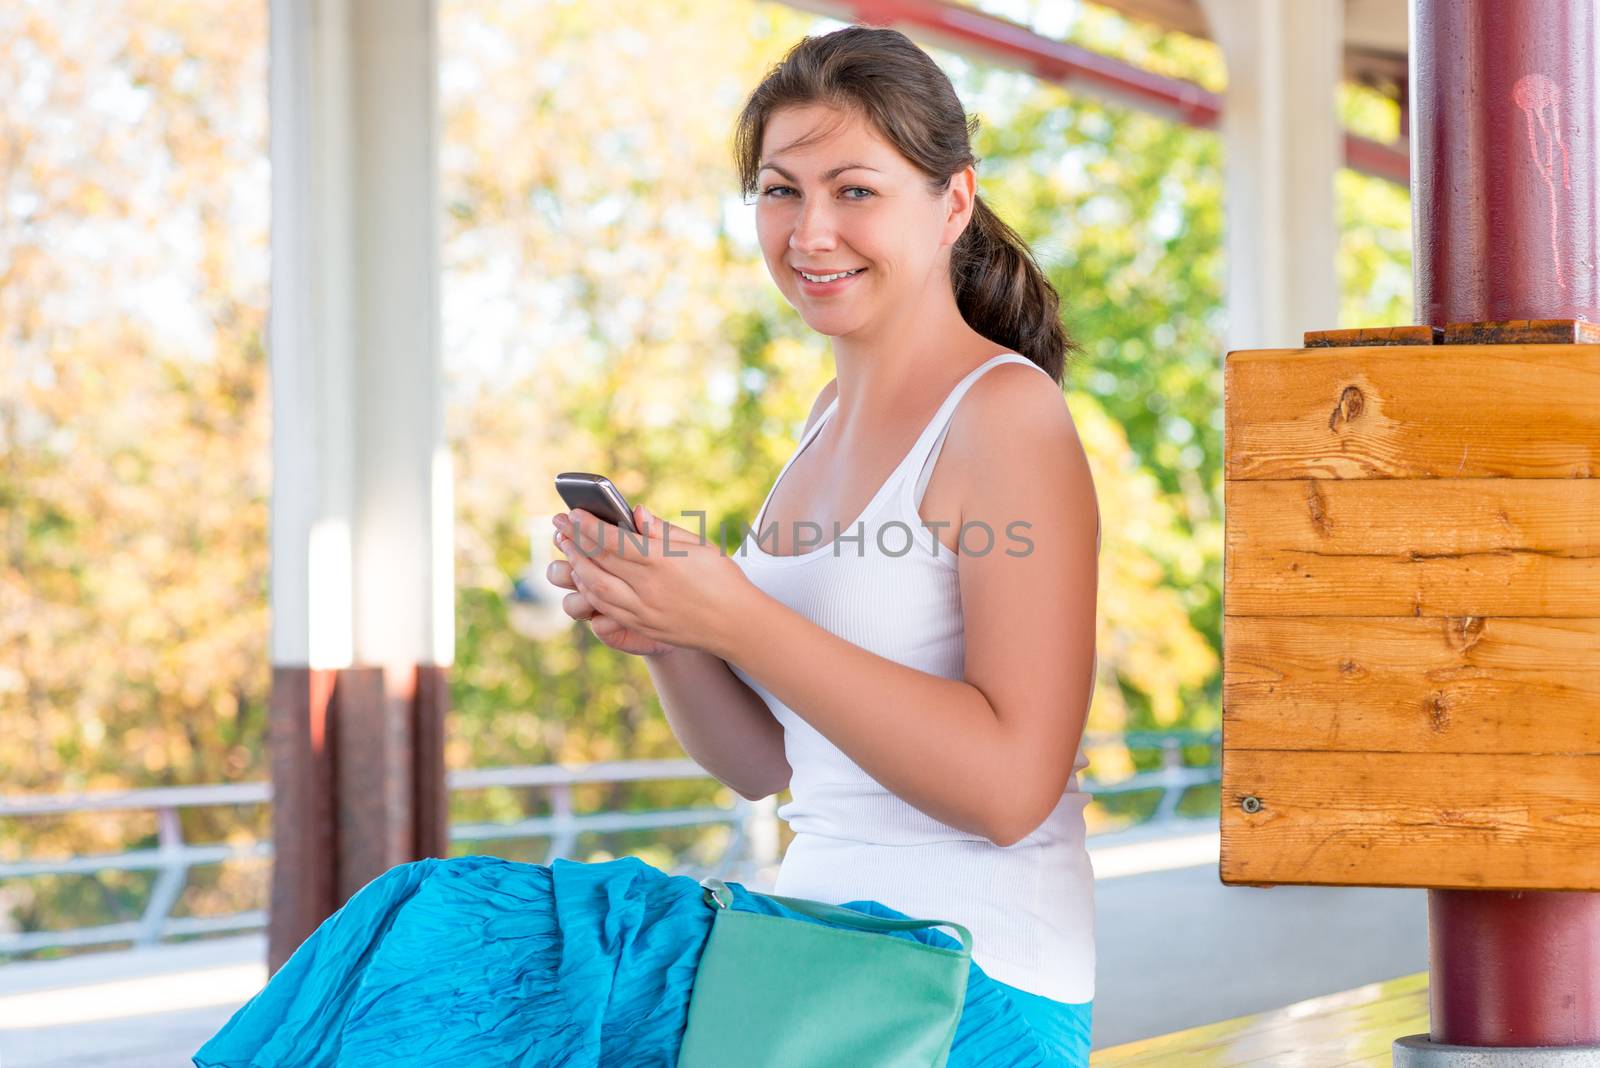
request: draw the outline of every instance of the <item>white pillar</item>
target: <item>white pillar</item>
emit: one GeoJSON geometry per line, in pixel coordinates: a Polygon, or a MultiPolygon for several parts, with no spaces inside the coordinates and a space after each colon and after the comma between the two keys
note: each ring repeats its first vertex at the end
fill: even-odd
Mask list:
{"type": "Polygon", "coordinates": [[[268,340],[274,405],[271,599],[273,664],[327,669],[361,665],[448,665],[453,659],[452,498],[449,460],[443,433],[437,191],[436,14],[432,0],[271,0],[272,281],[268,340]]]}
{"type": "Polygon", "coordinates": [[[274,860],[269,930],[269,967],[280,966],[325,917],[364,884],[399,862],[446,853],[448,825],[443,749],[448,666],[453,658],[450,468],[443,437],[438,282],[435,20],[434,0],[271,0],[270,94],[272,183],[271,292],[267,341],[273,390],[271,617],[272,693],[268,736],[272,767],[274,860]]]}
{"type": "Polygon", "coordinates": [[[1338,235],[1334,188],[1335,172],[1342,163],[1342,134],[1336,112],[1336,92],[1342,64],[1343,0],[1200,0],[1214,39],[1223,50],[1228,73],[1221,128],[1225,158],[1228,282],[1228,349],[1301,346],[1304,331],[1338,328],[1339,295],[1335,259],[1338,235]]]}

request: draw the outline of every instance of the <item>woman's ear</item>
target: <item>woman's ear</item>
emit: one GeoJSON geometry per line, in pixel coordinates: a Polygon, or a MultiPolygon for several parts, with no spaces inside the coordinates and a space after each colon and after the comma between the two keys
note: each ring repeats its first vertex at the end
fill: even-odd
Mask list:
{"type": "Polygon", "coordinates": [[[970,164],[952,176],[947,193],[949,206],[943,244],[952,245],[958,240],[968,224],[975,209],[977,196],[975,167],[970,164]]]}

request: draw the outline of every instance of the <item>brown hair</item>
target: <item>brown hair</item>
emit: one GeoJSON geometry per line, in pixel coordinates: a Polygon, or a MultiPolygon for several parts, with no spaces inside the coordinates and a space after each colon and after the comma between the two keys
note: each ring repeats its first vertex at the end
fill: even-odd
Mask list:
{"type": "MultiPolygon", "coordinates": [[[[741,188],[746,197],[756,192],[763,136],[769,117],[782,107],[820,104],[862,117],[929,179],[931,193],[941,195],[957,172],[978,162],[969,142],[980,120],[968,118],[948,77],[929,55],[898,30],[853,25],[821,36],[807,36],[791,48],[751,94],[737,121],[734,141],[741,188]]],[[[976,196],[970,220],[951,250],[951,272],[956,304],[965,321],[978,333],[1028,358],[1061,384],[1067,353],[1078,350],[1061,321],[1059,296],[1022,238],[976,196]]],[[[811,143],[829,132],[819,130],[797,144],[811,143]]]]}

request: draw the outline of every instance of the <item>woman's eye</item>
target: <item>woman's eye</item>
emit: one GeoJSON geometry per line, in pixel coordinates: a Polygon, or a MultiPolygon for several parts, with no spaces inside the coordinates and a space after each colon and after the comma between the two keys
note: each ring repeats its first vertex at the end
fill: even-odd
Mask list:
{"type": "MultiPolygon", "coordinates": [[[[778,199],[788,199],[787,195],[778,195],[782,193],[793,192],[792,188],[784,185],[771,185],[761,191],[762,196],[778,199]]],[[[862,197],[846,196],[845,199],[864,200],[876,195],[871,191],[863,187],[847,187],[842,191],[845,193],[860,192],[867,195],[862,197]]]]}

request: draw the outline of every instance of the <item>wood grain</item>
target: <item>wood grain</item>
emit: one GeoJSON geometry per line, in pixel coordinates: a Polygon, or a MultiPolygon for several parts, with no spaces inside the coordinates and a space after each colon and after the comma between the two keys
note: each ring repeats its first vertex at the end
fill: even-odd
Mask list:
{"type": "Polygon", "coordinates": [[[1225,484],[1224,615],[1300,615],[1533,616],[1579,618],[1600,616],[1600,479],[1505,479],[1233,481],[1225,484]]]}
{"type": "Polygon", "coordinates": [[[1421,325],[1309,331],[1303,334],[1304,348],[1315,348],[1366,345],[1435,345],[1443,339],[1443,330],[1436,327],[1421,325]]]}
{"type": "Polygon", "coordinates": [[[1540,343],[1591,344],[1600,341],[1600,324],[1578,319],[1534,319],[1522,320],[1447,323],[1441,330],[1438,344],[1529,344],[1540,343]]]}
{"type": "Polygon", "coordinates": [[[1561,339],[1566,343],[1383,345],[1229,352],[1226,364],[1222,864],[1224,883],[1600,891],[1600,431],[1600,347],[1571,321],[1456,325],[1444,340],[1561,339]]]}
{"type": "Polygon", "coordinates": [[[1600,755],[1551,757],[1538,755],[1303,752],[1224,749],[1222,769],[1221,876],[1223,883],[1247,885],[1305,884],[1524,890],[1600,890],[1600,755]],[[1247,814],[1240,803],[1246,795],[1260,799],[1260,810],[1247,814]]]}
{"type": "Polygon", "coordinates": [[[1225,479],[1586,478],[1600,476],[1600,345],[1461,345],[1245,350],[1229,353],[1225,362],[1225,479]]]}
{"type": "Polygon", "coordinates": [[[1391,751],[1415,753],[1600,754],[1600,619],[1535,619],[1471,617],[1277,618],[1229,617],[1224,622],[1223,730],[1227,748],[1256,750],[1391,751]]]}

